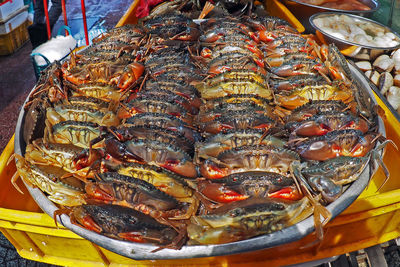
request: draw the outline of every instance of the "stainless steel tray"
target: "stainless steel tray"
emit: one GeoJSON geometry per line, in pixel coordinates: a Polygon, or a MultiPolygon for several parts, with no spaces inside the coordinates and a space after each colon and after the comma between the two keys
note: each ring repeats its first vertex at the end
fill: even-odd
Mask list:
{"type": "MultiPolygon", "coordinates": [[[[151,252],[158,247],[150,244],[141,244],[117,240],[103,236],[78,226],[71,223],[68,215],[61,215],[60,223],[75,233],[88,240],[98,245],[116,253],[137,260],[176,259],[217,256],[241,253],[274,247],[301,239],[310,233],[314,231],[314,222],[312,216],[292,226],[276,232],[236,242],[216,245],[209,245],[183,246],[181,250],[163,249],[156,252],[151,252]]],[[[375,163],[373,164],[367,164],[363,171],[357,180],[351,184],[343,194],[335,201],[326,207],[332,213],[333,219],[351,204],[360,194],[365,188],[376,169],[375,163]]],[[[48,199],[41,190],[27,186],[30,193],[33,198],[45,213],[52,217],[54,212],[59,208],[48,199]]],[[[22,155],[24,154],[26,145],[23,139],[23,127],[25,113],[23,108],[19,115],[15,135],[15,153],[22,155]]],[[[359,81],[365,91],[366,90],[375,103],[376,103],[373,93],[369,84],[361,72],[351,65],[349,65],[354,78],[359,81]]],[[[379,132],[386,137],[383,121],[378,117],[379,132]]]]}

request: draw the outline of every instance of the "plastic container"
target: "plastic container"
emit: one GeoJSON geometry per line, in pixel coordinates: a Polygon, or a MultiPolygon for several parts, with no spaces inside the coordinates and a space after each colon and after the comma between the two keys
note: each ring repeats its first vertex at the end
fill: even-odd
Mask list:
{"type": "MultiPolygon", "coordinates": [[[[381,187],[385,179],[383,172],[379,170],[372,178],[370,184],[353,204],[326,226],[324,240],[312,246],[316,237],[312,234],[298,241],[274,248],[234,255],[215,257],[178,260],[139,261],[129,259],[99,247],[62,227],[57,228],[52,218],[42,212],[27,192],[23,196],[13,187],[10,181],[15,169],[15,165],[13,161],[7,166],[6,163],[13,152],[13,140],[12,138],[0,157],[0,230],[16,248],[18,252],[22,257],[33,260],[65,266],[170,266],[174,265],[187,266],[222,266],[236,264],[251,266],[257,265],[264,266],[280,266],[317,260],[334,256],[382,243],[400,236],[400,179],[396,179],[400,174],[400,164],[393,164],[393,159],[399,159],[400,153],[393,146],[388,145],[384,158],[385,163],[392,177],[381,187]]],[[[377,98],[379,104],[385,112],[385,124],[387,137],[400,147],[400,123],[381,100],[377,98]]],[[[120,20],[128,21],[133,14],[134,9],[129,9],[131,13],[120,20]]],[[[22,183],[18,181],[20,188],[25,189],[22,183]]],[[[125,24],[120,21],[119,25],[125,24]]]]}
{"type": "Polygon", "coordinates": [[[6,34],[0,34],[0,55],[8,55],[13,53],[19,49],[29,38],[27,28],[29,24],[29,20],[24,20],[26,21],[13,30],[6,34]]]}
{"type": "Polygon", "coordinates": [[[6,20],[7,17],[11,14],[17,11],[23,7],[24,5],[24,1],[22,0],[6,0],[5,2],[1,3],[0,4],[0,20],[6,20]]]}
{"type": "Polygon", "coordinates": [[[294,16],[284,4],[278,0],[271,0],[269,1],[264,1],[264,4],[266,9],[270,15],[278,17],[283,19],[289,22],[298,32],[303,33],[305,30],[304,26],[300,23],[298,19],[294,16]]]}
{"type": "Polygon", "coordinates": [[[10,16],[3,20],[0,20],[0,34],[6,34],[10,32],[14,29],[16,28],[26,21],[28,17],[28,6],[25,6],[17,12],[12,14],[12,16],[10,16]]]}

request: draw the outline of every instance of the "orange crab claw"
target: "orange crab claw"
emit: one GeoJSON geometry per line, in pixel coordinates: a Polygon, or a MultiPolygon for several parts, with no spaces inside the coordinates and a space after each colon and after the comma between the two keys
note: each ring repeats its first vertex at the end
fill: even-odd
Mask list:
{"type": "Polygon", "coordinates": [[[181,162],[177,160],[166,160],[165,164],[160,164],[160,167],[164,168],[183,176],[190,178],[197,178],[198,174],[195,166],[192,162],[188,161],[184,163],[181,162]]]}
{"type": "Polygon", "coordinates": [[[134,62],[126,66],[124,73],[119,77],[117,84],[118,88],[124,90],[128,88],[131,85],[143,74],[144,70],[144,66],[138,62],[134,62]]]}
{"type": "Polygon", "coordinates": [[[209,179],[216,179],[221,178],[227,176],[226,170],[224,170],[218,167],[215,163],[208,160],[206,160],[200,167],[200,171],[201,175],[209,179]]]}
{"type": "Polygon", "coordinates": [[[203,48],[200,54],[202,56],[200,57],[207,58],[211,58],[212,54],[212,51],[208,48],[203,48]]]}
{"type": "Polygon", "coordinates": [[[231,71],[232,69],[231,67],[225,66],[213,66],[210,68],[209,69],[208,73],[211,74],[219,74],[227,71],[231,71]]]}
{"type": "Polygon", "coordinates": [[[279,198],[283,199],[297,201],[295,200],[300,200],[303,196],[296,188],[288,187],[281,189],[272,193],[268,194],[268,197],[275,198],[279,198]]]}
{"type": "Polygon", "coordinates": [[[89,183],[85,185],[85,190],[89,198],[93,198],[98,200],[107,201],[113,201],[116,199],[115,198],[112,194],[108,193],[113,191],[112,190],[111,188],[107,188],[104,184],[101,188],[92,183],[89,183]]]}
{"type": "Polygon", "coordinates": [[[269,31],[263,30],[258,32],[259,38],[260,40],[264,42],[268,42],[272,41],[276,38],[278,37],[273,33],[269,31]]]}
{"type": "Polygon", "coordinates": [[[257,33],[251,32],[247,32],[247,34],[251,39],[257,43],[261,42],[260,41],[259,35],[257,33]]]}
{"type": "Polygon", "coordinates": [[[199,187],[199,192],[211,200],[221,203],[229,203],[235,201],[243,200],[248,198],[249,196],[241,194],[224,186],[225,185],[214,183],[209,182],[211,181],[202,181],[198,183],[199,187]]]}
{"type": "Polygon", "coordinates": [[[75,220],[85,227],[85,228],[95,232],[100,233],[102,232],[102,228],[94,221],[92,217],[85,212],[83,208],[79,207],[78,207],[74,209],[73,214],[74,220],[75,220]]]}
{"type": "Polygon", "coordinates": [[[343,74],[335,67],[332,66],[328,67],[329,71],[329,72],[334,80],[343,80],[344,78],[343,74]]]}
{"type": "Polygon", "coordinates": [[[264,61],[260,59],[256,58],[254,60],[257,65],[262,68],[266,67],[265,66],[264,61]]]}
{"type": "Polygon", "coordinates": [[[257,48],[256,46],[248,44],[247,46],[246,44],[246,48],[253,53],[259,58],[262,59],[264,57],[262,51],[257,48]]]}

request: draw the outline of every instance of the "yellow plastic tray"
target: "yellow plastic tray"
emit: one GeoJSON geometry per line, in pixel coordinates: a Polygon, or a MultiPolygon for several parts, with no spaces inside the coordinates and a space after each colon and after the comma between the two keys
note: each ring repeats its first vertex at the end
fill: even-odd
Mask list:
{"type": "Polygon", "coordinates": [[[278,0],[264,0],[264,5],[269,14],[283,19],[289,22],[298,32],[303,33],[305,30],[304,26],[300,23],[298,19],[293,15],[285,5],[278,0]]]}
{"type": "MultiPolygon", "coordinates": [[[[316,260],[342,254],[385,242],[400,236],[400,179],[398,179],[400,172],[400,164],[392,164],[394,159],[400,158],[400,152],[389,145],[384,156],[384,160],[391,174],[391,178],[382,188],[378,189],[384,180],[384,174],[380,169],[372,178],[369,186],[350,207],[326,226],[325,239],[317,246],[309,246],[316,239],[312,234],[298,241],[274,248],[235,255],[181,260],[138,261],[132,260],[104,249],[80,237],[63,227],[57,228],[52,218],[40,210],[23,185],[19,182],[20,188],[26,191],[22,196],[12,185],[10,181],[16,169],[14,162],[7,165],[7,161],[13,153],[14,141],[13,136],[0,157],[0,230],[15,247],[20,255],[25,258],[42,262],[66,266],[170,266],[174,265],[217,266],[235,265],[252,266],[259,264],[266,266],[279,266],[316,260]]],[[[386,117],[384,121],[388,138],[394,141],[400,148],[400,124],[380,99],[377,98],[378,104],[384,109],[386,117]]],[[[134,13],[137,4],[135,1],[117,25],[123,25],[129,22],[135,22],[134,13]]],[[[266,7],[272,8],[268,1],[266,7]]],[[[272,15],[278,15],[273,13],[269,10],[272,15]]]]}

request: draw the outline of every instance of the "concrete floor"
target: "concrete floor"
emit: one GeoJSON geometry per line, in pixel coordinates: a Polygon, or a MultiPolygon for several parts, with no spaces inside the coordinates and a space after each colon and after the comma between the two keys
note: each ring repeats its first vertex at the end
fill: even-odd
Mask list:
{"type": "MultiPolygon", "coordinates": [[[[31,43],[28,41],[17,51],[11,55],[5,56],[0,56],[0,151],[2,151],[14,133],[17,119],[21,106],[36,82],[33,66],[30,57],[32,50],[31,43]]],[[[86,17],[100,17],[105,19],[104,27],[107,29],[114,27],[121,17],[126,11],[133,0],[86,0],[86,17]]],[[[0,232],[0,266],[30,266],[34,267],[51,266],[46,264],[25,260],[18,255],[15,249],[0,232]]],[[[68,20],[73,19],[82,18],[80,0],[67,0],[67,6],[66,7],[68,20]]],[[[57,32],[57,28],[64,23],[61,15],[53,30],[53,34],[57,32]]]]}

